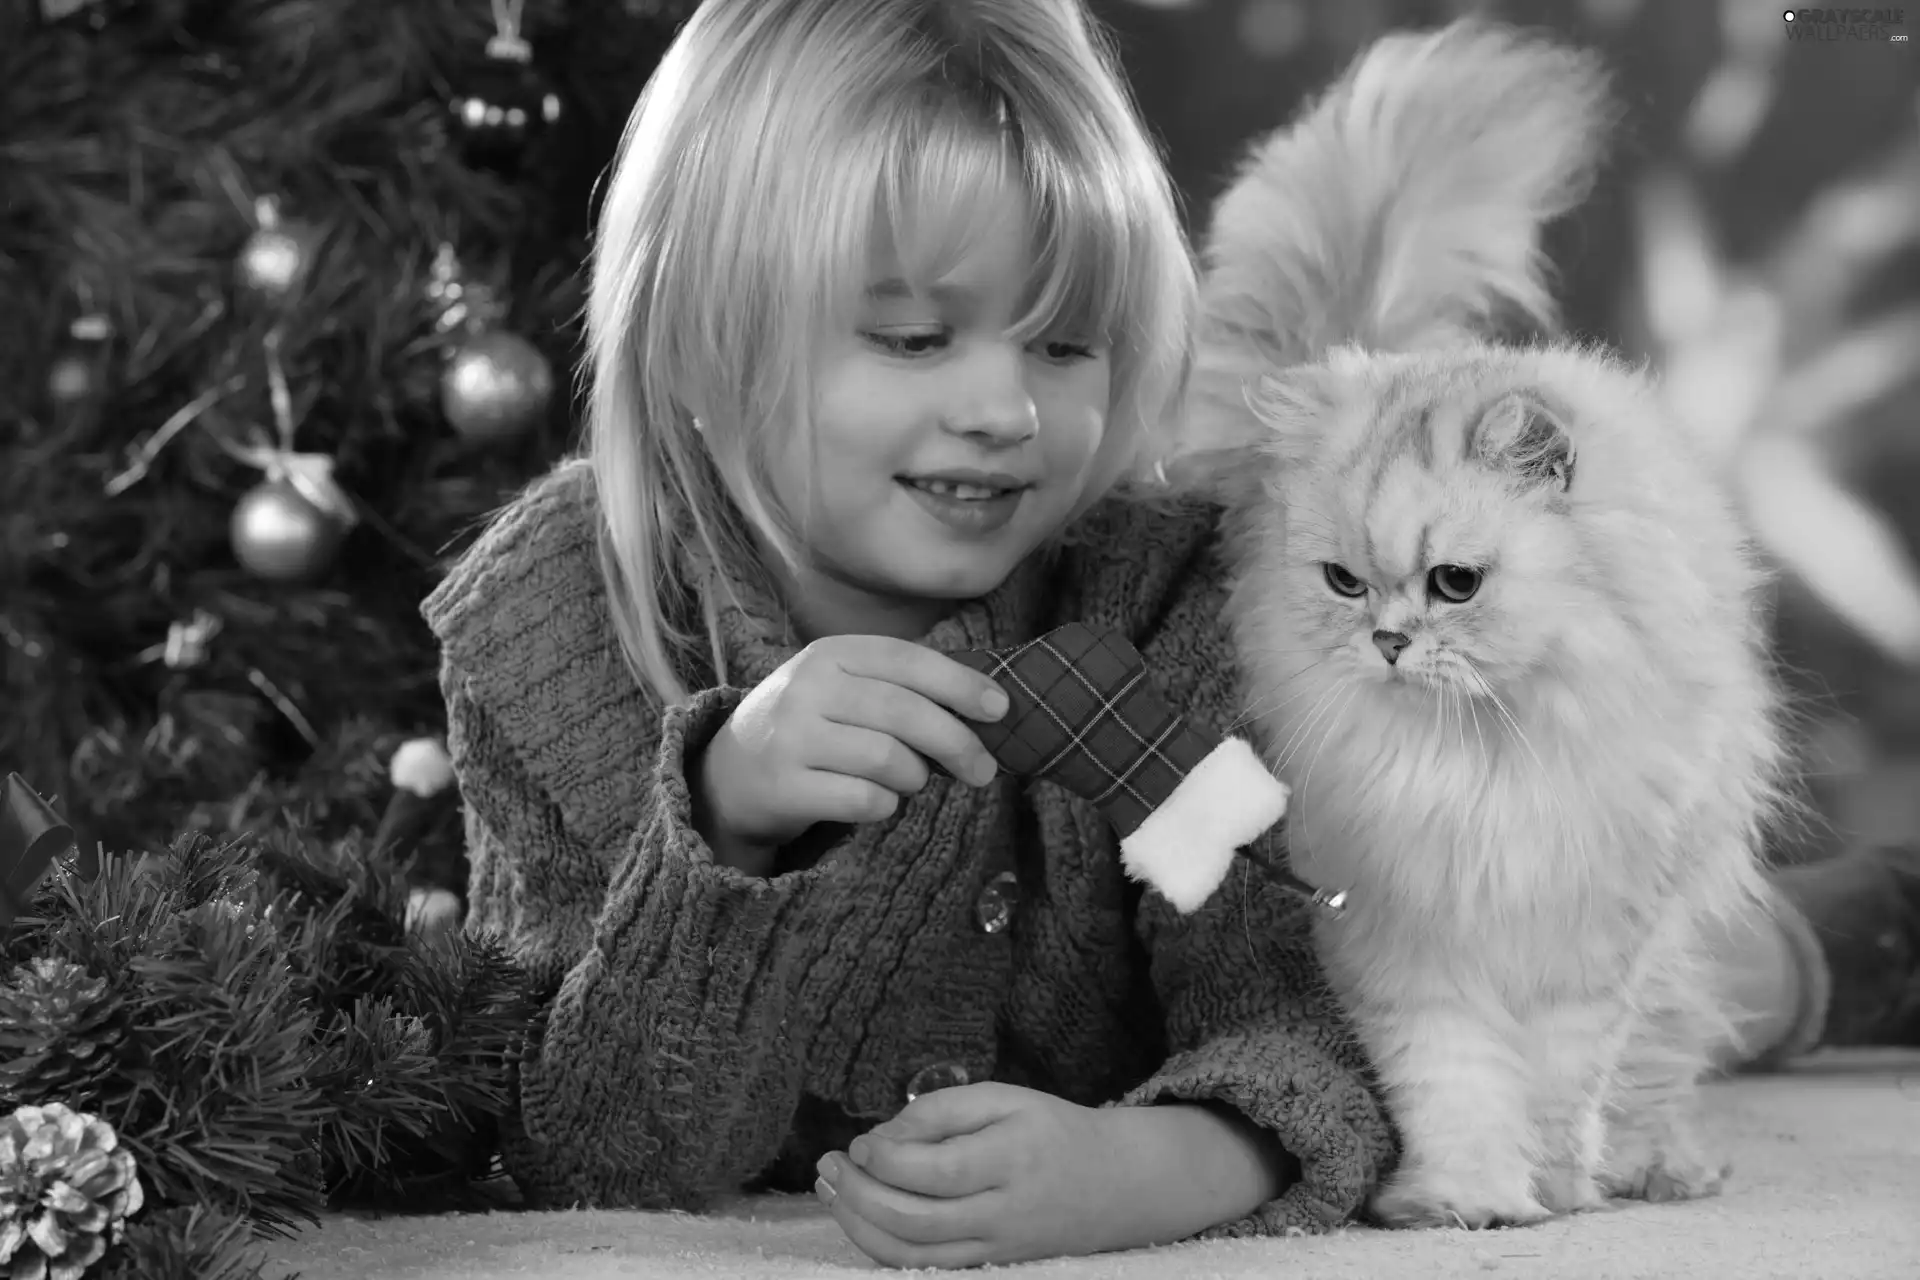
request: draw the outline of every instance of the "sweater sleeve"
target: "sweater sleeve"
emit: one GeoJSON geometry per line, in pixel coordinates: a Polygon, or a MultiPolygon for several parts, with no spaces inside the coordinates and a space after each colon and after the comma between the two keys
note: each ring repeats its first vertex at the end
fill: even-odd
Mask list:
{"type": "Polygon", "coordinates": [[[1122,1098],[1122,1105],[1186,1102],[1226,1104],[1273,1134],[1299,1165],[1299,1179],[1246,1218],[1214,1228],[1209,1236],[1246,1236],[1332,1228],[1356,1214],[1394,1156],[1393,1134],[1368,1080],[1365,1061],[1327,993],[1310,943],[1310,908],[1242,865],[1207,905],[1183,917],[1152,893],[1144,896],[1138,928],[1151,954],[1152,977],[1166,1012],[1169,1056],[1152,1077],[1122,1098]]]}
{"type": "Polygon", "coordinates": [[[761,880],[716,864],[693,827],[683,761],[708,740],[739,698],[736,690],[712,689],[665,713],[657,755],[624,849],[593,850],[570,833],[559,809],[527,774],[511,745],[455,677],[446,680],[450,747],[464,797],[474,884],[474,928],[496,932],[528,971],[543,1002],[518,1065],[517,1110],[502,1141],[509,1171],[534,1203],[681,1208],[738,1185],[771,1162],[791,1124],[804,1085],[789,1007],[806,961],[784,943],[802,938],[818,869],[761,880]]]}
{"type": "MultiPolygon", "coordinates": [[[[1300,1165],[1300,1177],[1275,1199],[1242,1220],[1217,1226],[1208,1235],[1245,1236],[1331,1228],[1357,1213],[1395,1155],[1394,1136],[1370,1082],[1366,1060],[1327,988],[1311,939],[1312,906],[1241,864],[1201,908],[1183,916],[1156,893],[1144,892],[1136,923],[1164,1013],[1169,1056],[1152,1076],[1120,1100],[1121,1105],[1190,1102],[1228,1105],[1273,1134],[1300,1165]]],[[[1094,567],[1088,610],[1127,627],[1172,704],[1218,732],[1235,722],[1241,701],[1240,677],[1226,626],[1226,572],[1209,517],[1133,515],[1139,526],[1112,540],[1130,553],[1116,565],[1094,567]],[[1140,567],[1138,547],[1157,548],[1140,567]]]]}

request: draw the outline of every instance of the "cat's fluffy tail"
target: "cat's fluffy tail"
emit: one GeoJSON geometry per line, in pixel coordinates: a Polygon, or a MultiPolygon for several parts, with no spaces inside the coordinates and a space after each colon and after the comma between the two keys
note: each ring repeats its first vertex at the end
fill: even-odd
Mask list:
{"type": "Polygon", "coordinates": [[[1590,188],[1612,120],[1608,82],[1597,56],[1482,20],[1468,19],[1430,33],[1395,33],[1376,42],[1296,122],[1259,142],[1216,207],[1204,249],[1205,278],[1196,389],[1239,399],[1250,376],[1317,358],[1346,343],[1384,351],[1425,348],[1485,329],[1493,318],[1513,312],[1549,324],[1553,313],[1539,240],[1543,225],[1572,208],[1590,188]]]}

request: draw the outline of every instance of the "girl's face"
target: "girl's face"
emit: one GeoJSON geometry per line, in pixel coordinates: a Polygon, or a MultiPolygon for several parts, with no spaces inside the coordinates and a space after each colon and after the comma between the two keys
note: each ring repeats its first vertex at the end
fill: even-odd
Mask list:
{"type": "Polygon", "coordinates": [[[774,460],[776,498],[798,519],[813,565],[791,588],[794,613],[812,635],[859,631],[918,636],[957,602],[990,593],[1028,555],[1062,528],[1084,493],[1105,431],[1110,395],[1109,354],[1097,336],[1059,332],[1022,344],[1008,333],[1019,319],[1032,272],[1024,207],[1004,199],[991,208],[956,267],[941,281],[906,280],[896,260],[877,262],[853,330],[822,337],[812,440],[790,431],[774,460]]]}

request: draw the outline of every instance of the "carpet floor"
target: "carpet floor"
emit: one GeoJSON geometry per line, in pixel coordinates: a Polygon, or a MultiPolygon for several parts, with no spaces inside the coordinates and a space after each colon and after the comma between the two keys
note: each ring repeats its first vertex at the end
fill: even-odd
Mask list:
{"type": "MultiPolygon", "coordinates": [[[[1029,1280],[1247,1280],[1284,1275],[1329,1280],[1446,1280],[1453,1277],[1550,1277],[1554,1280],[1646,1280],[1722,1276],[1748,1280],[1915,1280],[1920,1277],[1920,1053],[1864,1052],[1817,1053],[1783,1073],[1718,1082],[1708,1089],[1709,1122],[1735,1163],[1733,1178],[1721,1197],[1680,1205],[1632,1205],[1519,1230],[1390,1232],[1353,1228],[1316,1238],[1190,1243],[1166,1248],[993,1269],[992,1274],[1029,1280]]],[[[824,1280],[875,1270],[808,1195],[747,1197],[709,1215],[629,1212],[493,1213],[410,1218],[335,1217],[274,1249],[273,1257],[309,1280],[616,1280],[824,1280]]]]}

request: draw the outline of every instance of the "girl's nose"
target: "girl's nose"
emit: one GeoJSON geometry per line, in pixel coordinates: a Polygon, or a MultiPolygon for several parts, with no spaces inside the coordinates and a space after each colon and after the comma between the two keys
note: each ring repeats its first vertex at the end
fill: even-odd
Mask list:
{"type": "Polygon", "coordinates": [[[1017,348],[1010,353],[984,354],[964,369],[956,370],[958,382],[954,390],[961,401],[945,420],[954,433],[982,438],[998,445],[1012,445],[1024,442],[1038,435],[1038,410],[1026,383],[1023,355],[1017,348]]]}

